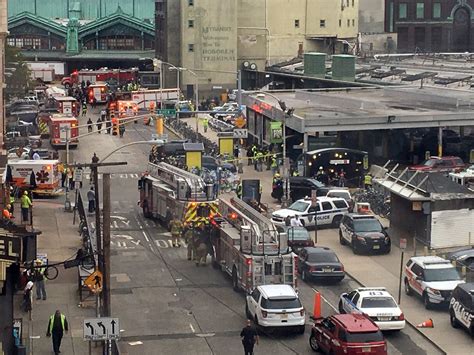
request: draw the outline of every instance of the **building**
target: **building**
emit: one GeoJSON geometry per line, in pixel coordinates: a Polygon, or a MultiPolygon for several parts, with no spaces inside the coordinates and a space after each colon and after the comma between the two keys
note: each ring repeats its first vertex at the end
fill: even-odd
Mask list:
{"type": "Polygon", "coordinates": [[[379,0],[359,0],[359,15],[358,13],[359,21],[359,32],[366,33],[380,33],[384,31],[384,2],[379,0]]]}
{"type": "MultiPolygon", "coordinates": [[[[354,51],[358,30],[358,8],[359,0],[328,1],[318,0],[228,0],[224,1],[198,0],[156,0],[156,57],[174,65],[191,69],[198,74],[199,90],[203,95],[215,93],[236,86],[236,73],[238,69],[264,70],[266,66],[291,59],[307,51],[316,51],[325,52],[329,54],[354,51]]],[[[186,90],[190,97],[197,78],[189,72],[182,72],[181,88],[186,90]]],[[[167,87],[176,84],[177,76],[165,70],[167,87]]]]}
{"type": "Polygon", "coordinates": [[[385,0],[385,32],[398,32],[398,52],[470,52],[474,49],[473,16],[474,0],[385,0]]]}
{"type": "Polygon", "coordinates": [[[110,1],[100,0],[96,1],[80,0],[75,1],[65,0],[57,0],[41,1],[37,0],[25,1],[8,0],[8,44],[21,48],[24,56],[27,60],[44,61],[65,61],[68,65],[70,70],[84,68],[95,68],[103,66],[114,67],[123,67],[136,66],[139,58],[148,57],[153,57],[155,44],[154,39],[155,30],[154,19],[154,0],[116,0],[110,1]]]}

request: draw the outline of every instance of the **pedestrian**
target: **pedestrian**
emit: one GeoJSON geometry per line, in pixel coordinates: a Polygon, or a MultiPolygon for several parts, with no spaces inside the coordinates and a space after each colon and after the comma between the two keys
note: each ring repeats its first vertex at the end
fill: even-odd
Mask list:
{"type": "Polygon", "coordinates": [[[92,185],[87,193],[88,205],[88,212],[90,213],[94,213],[95,211],[95,193],[94,188],[92,185]]]}
{"type": "Polygon", "coordinates": [[[95,108],[96,107],[97,99],[94,97],[96,96],[94,96],[91,101],[91,108],[95,108]]]}
{"type": "Polygon", "coordinates": [[[82,105],[82,116],[86,116],[87,114],[87,103],[84,101],[82,105]]]}
{"type": "Polygon", "coordinates": [[[345,174],[346,176],[344,169],[341,168],[340,172],[339,173],[339,187],[344,187],[346,182],[345,174]]]}
{"type": "Polygon", "coordinates": [[[247,323],[246,325],[242,330],[240,334],[241,339],[244,349],[244,354],[247,355],[253,355],[253,351],[254,347],[255,344],[259,345],[259,339],[258,334],[254,327],[252,327],[251,319],[247,319],[247,323]]]}
{"type": "Polygon", "coordinates": [[[68,175],[69,190],[74,190],[75,188],[74,176],[74,172],[73,168],[69,168],[68,175]]]}
{"type": "Polygon", "coordinates": [[[366,190],[369,190],[372,186],[372,175],[369,173],[367,173],[364,177],[364,185],[366,190]]]}
{"type": "Polygon", "coordinates": [[[58,355],[60,352],[60,348],[61,342],[64,332],[68,332],[68,323],[66,317],[59,311],[61,310],[56,310],[55,314],[50,316],[48,324],[46,336],[48,337],[52,337],[53,351],[55,355],[58,355]]]}
{"type": "Polygon", "coordinates": [[[293,227],[301,227],[303,226],[300,220],[297,215],[295,215],[291,218],[290,222],[290,226],[293,227]]]}
{"type": "Polygon", "coordinates": [[[195,260],[197,256],[196,254],[195,243],[195,232],[193,224],[189,224],[186,229],[186,230],[184,234],[185,241],[187,245],[187,259],[190,260],[195,260]]]}
{"type": "Polygon", "coordinates": [[[202,121],[202,122],[204,133],[206,133],[208,129],[209,123],[209,122],[208,118],[204,118],[202,121]]]}
{"type": "Polygon", "coordinates": [[[204,222],[202,222],[198,225],[197,236],[195,239],[196,256],[195,261],[197,266],[201,265],[205,266],[207,262],[207,256],[209,249],[208,245],[210,241],[209,235],[209,231],[206,227],[204,222]]]}
{"type": "Polygon", "coordinates": [[[124,138],[123,137],[125,131],[125,127],[123,123],[124,122],[120,122],[119,129],[119,134],[120,138],[124,138]]]}
{"type": "Polygon", "coordinates": [[[23,195],[21,197],[21,201],[22,221],[24,222],[28,222],[29,220],[29,215],[30,207],[34,206],[33,205],[28,195],[28,191],[24,191],[23,195]]]}
{"type": "Polygon", "coordinates": [[[90,117],[89,117],[87,122],[88,128],[88,133],[91,133],[93,130],[93,123],[90,117]]]}
{"type": "Polygon", "coordinates": [[[271,156],[270,161],[271,161],[270,166],[272,173],[273,176],[277,173],[278,169],[278,165],[277,158],[276,154],[275,154],[271,156]]]}
{"type": "Polygon", "coordinates": [[[42,265],[42,261],[38,258],[35,262],[35,267],[33,271],[33,278],[36,288],[36,300],[40,300],[41,298],[46,301],[47,297],[45,287],[45,277],[44,275],[45,269],[42,265]]]}
{"type": "Polygon", "coordinates": [[[34,284],[31,280],[29,280],[26,285],[23,292],[23,298],[21,306],[21,309],[25,312],[30,312],[32,309],[32,291],[34,284]]]}
{"type": "Polygon", "coordinates": [[[16,195],[15,190],[11,185],[10,188],[10,192],[9,201],[10,207],[9,212],[11,213],[11,217],[14,218],[13,216],[14,212],[14,206],[16,198],[16,195]]]}
{"type": "Polygon", "coordinates": [[[174,215],[171,221],[171,229],[172,243],[173,247],[179,247],[181,246],[179,240],[180,237],[183,229],[183,227],[182,222],[176,217],[174,215]]]}
{"type": "Polygon", "coordinates": [[[102,120],[100,116],[97,120],[97,129],[99,134],[101,134],[102,122],[102,120]]]}

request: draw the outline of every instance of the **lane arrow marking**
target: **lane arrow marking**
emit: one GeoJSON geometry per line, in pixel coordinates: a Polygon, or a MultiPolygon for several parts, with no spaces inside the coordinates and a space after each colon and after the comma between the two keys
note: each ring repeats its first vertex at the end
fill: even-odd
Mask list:
{"type": "Polygon", "coordinates": [[[94,335],[94,327],[90,324],[92,323],[87,322],[89,323],[84,324],[86,325],[86,327],[90,328],[91,332],[91,335],[94,335]]]}
{"type": "Polygon", "coordinates": [[[97,325],[102,328],[103,332],[103,334],[106,334],[106,329],[103,323],[102,322],[98,322],[97,325]]]}

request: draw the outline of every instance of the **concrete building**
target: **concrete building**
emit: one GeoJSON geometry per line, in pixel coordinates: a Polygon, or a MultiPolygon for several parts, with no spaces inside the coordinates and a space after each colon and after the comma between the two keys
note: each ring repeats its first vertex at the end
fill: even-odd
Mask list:
{"type": "MultiPolygon", "coordinates": [[[[264,70],[266,66],[291,59],[307,51],[318,51],[330,54],[354,51],[358,30],[358,12],[359,0],[328,1],[324,0],[230,0],[217,2],[208,0],[156,0],[156,57],[172,64],[195,70],[199,75],[199,89],[203,95],[219,88],[235,88],[236,79],[235,72],[240,68],[256,70],[264,70]]],[[[183,72],[181,88],[189,93],[196,80],[190,73],[183,72]]],[[[172,86],[177,81],[168,71],[165,73],[167,86],[172,86]]]]}
{"type": "Polygon", "coordinates": [[[384,32],[384,15],[385,5],[383,0],[359,0],[359,32],[366,33],[379,33],[384,32]]]}
{"type": "Polygon", "coordinates": [[[413,52],[417,51],[436,52],[471,52],[474,47],[473,23],[474,19],[474,0],[385,0],[385,31],[398,33],[398,46],[399,52],[413,52]]]}

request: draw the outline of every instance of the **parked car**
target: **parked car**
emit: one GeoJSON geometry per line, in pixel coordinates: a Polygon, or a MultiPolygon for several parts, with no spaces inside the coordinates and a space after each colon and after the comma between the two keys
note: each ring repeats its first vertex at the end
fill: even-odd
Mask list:
{"type": "Polygon", "coordinates": [[[350,192],[349,189],[339,188],[337,189],[330,189],[326,194],[327,197],[338,197],[343,198],[348,202],[352,201],[352,197],[350,192]]]}
{"type": "Polygon", "coordinates": [[[229,109],[236,111],[239,109],[238,103],[234,102],[228,102],[221,106],[217,106],[213,108],[212,112],[209,114],[213,117],[216,117],[217,112],[220,112],[229,111],[229,109]]]}
{"type": "Polygon", "coordinates": [[[417,165],[409,167],[409,170],[413,171],[428,172],[458,172],[463,170],[466,166],[460,157],[452,156],[439,157],[433,156],[428,159],[424,161],[421,165],[417,165]]]}
{"type": "Polygon", "coordinates": [[[339,198],[319,197],[314,207],[311,200],[311,199],[299,199],[287,208],[275,211],[272,215],[272,221],[278,225],[284,225],[287,217],[297,216],[301,223],[308,228],[314,227],[315,223],[314,219],[317,215],[317,226],[330,225],[337,228],[345,213],[348,213],[349,205],[344,199],[339,198]]]}
{"type": "Polygon", "coordinates": [[[457,285],[453,291],[449,306],[450,322],[453,328],[463,327],[465,329],[474,337],[474,283],[465,283],[457,285]]]}
{"type": "Polygon", "coordinates": [[[341,354],[354,355],[364,354],[383,355],[387,355],[387,344],[381,331],[372,320],[361,314],[337,314],[325,318],[317,319],[312,328],[309,341],[311,349],[314,351],[337,355],[341,354]]]}
{"type": "Polygon", "coordinates": [[[288,234],[288,246],[290,246],[294,252],[300,252],[298,251],[305,247],[310,247],[314,246],[314,242],[311,236],[306,228],[304,227],[292,226],[294,227],[287,226],[277,226],[280,233],[282,232],[288,234]]]}
{"type": "Polygon", "coordinates": [[[455,267],[449,261],[438,256],[420,256],[410,258],[405,267],[405,279],[404,277],[405,293],[408,295],[416,294],[422,298],[426,309],[429,309],[434,304],[446,304],[450,301],[453,289],[459,284],[464,283],[455,267]]]}
{"type": "Polygon", "coordinates": [[[450,260],[451,262],[455,261],[458,268],[459,267],[465,266],[469,269],[472,269],[474,272],[474,247],[469,247],[471,248],[468,248],[452,252],[451,252],[446,255],[446,259],[450,260]]]}
{"type": "Polygon", "coordinates": [[[291,327],[296,329],[299,334],[303,334],[305,330],[305,311],[295,290],[289,285],[277,284],[279,285],[265,285],[257,286],[252,293],[246,296],[246,314],[248,319],[253,319],[257,327],[266,328],[276,328],[291,327]]]}
{"type": "Polygon", "coordinates": [[[399,331],[405,327],[405,318],[403,313],[390,293],[383,287],[361,287],[350,292],[341,294],[338,307],[340,313],[362,313],[371,318],[379,328],[382,331],[394,330],[399,331]]]}
{"type": "Polygon", "coordinates": [[[289,195],[292,201],[294,202],[300,199],[304,199],[306,197],[311,197],[312,190],[317,190],[317,196],[326,196],[328,189],[324,189],[325,185],[319,181],[315,179],[304,177],[289,177],[289,184],[290,188],[289,195]]]}
{"type": "Polygon", "coordinates": [[[342,281],[345,276],[344,267],[333,250],[329,248],[316,246],[317,247],[305,247],[299,252],[298,261],[298,271],[303,281],[308,281],[312,279],[325,280],[332,280],[338,282],[342,281]]]}
{"type": "Polygon", "coordinates": [[[345,215],[342,220],[339,227],[339,240],[341,245],[350,245],[354,254],[358,254],[362,252],[370,253],[375,252],[390,253],[391,249],[391,240],[385,229],[375,215],[357,214],[350,213],[345,215]]]}

